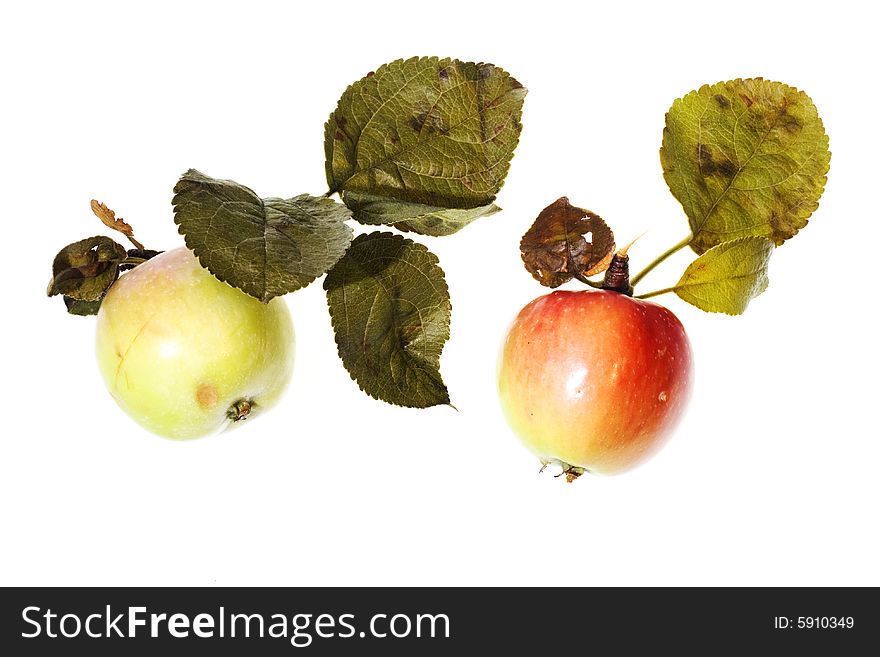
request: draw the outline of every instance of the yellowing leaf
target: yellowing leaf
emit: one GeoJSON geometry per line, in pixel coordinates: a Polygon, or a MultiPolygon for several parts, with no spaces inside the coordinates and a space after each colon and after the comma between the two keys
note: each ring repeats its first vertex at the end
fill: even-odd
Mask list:
{"type": "Polygon", "coordinates": [[[680,298],[708,312],[720,312],[732,315],[742,314],[751,300],[762,293],[768,286],[767,267],[775,245],[768,239],[763,237],[746,237],[723,243],[707,251],[690,264],[673,290],[680,298]]]}
{"type": "Polygon", "coordinates": [[[660,154],[666,182],[688,216],[693,237],[690,246],[698,253],[739,237],[764,235],[778,245],[797,233],[817,207],[826,182],[830,159],[827,136],[814,104],[806,94],[784,84],[756,78],[730,81],[703,87],[674,102],[667,115],[660,154]]]}

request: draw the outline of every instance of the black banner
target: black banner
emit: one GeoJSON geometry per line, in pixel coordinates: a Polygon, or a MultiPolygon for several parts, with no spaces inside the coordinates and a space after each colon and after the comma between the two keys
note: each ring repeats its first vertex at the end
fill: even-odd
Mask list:
{"type": "Polygon", "coordinates": [[[529,651],[594,651],[602,646],[627,654],[636,649],[702,655],[733,650],[798,650],[802,653],[851,654],[879,645],[880,609],[876,589],[808,588],[799,589],[595,588],[426,589],[422,588],[226,588],[176,589],[154,588],[23,588],[2,590],[0,647],[5,655],[62,655],[74,650],[97,656],[161,651],[161,655],[226,654],[275,655],[304,653],[316,655],[379,654],[394,655],[446,655],[481,648],[527,655],[529,651]]]}

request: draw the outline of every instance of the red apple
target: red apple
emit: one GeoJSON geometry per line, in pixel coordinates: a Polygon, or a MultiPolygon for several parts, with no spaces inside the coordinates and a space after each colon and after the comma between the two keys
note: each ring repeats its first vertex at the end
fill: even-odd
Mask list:
{"type": "Polygon", "coordinates": [[[532,301],[522,309],[509,331],[501,355],[498,374],[499,395],[506,418],[520,439],[545,463],[559,463],[570,480],[585,471],[604,474],[619,473],[644,461],[664,444],[681,417],[688,400],[692,378],[692,359],[689,341],[679,320],[665,307],[611,290],[556,291],[532,301]]]}

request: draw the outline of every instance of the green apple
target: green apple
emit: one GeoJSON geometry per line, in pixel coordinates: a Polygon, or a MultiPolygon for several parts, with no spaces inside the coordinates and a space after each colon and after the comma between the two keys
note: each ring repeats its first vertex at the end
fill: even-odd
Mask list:
{"type": "Polygon", "coordinates": [[[100,371],[110,392],[120,407],[144,428],[170,439],[192,439],[221,431],[272,406],[278,401],[290,378],[294,360],[295,342],[293,325],[284,299],[276,298],[266,304],[221,281],[204,268],[189,249],[182,247],[159,255],[120,277],[103,300],[97,319],[96,350],[100,371]]]}

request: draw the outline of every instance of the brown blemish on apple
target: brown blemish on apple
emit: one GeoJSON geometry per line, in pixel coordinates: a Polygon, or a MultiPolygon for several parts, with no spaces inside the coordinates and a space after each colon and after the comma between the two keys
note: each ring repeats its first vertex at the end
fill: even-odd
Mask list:
{"type": "Polygon", "coordinates": [[[219,395],[217,390],[212,384],[200,384],[196,390],[196,399],[198,404],[201,408],[208,409],[213,408],[217,403],[219,399],[219,395]]]}

